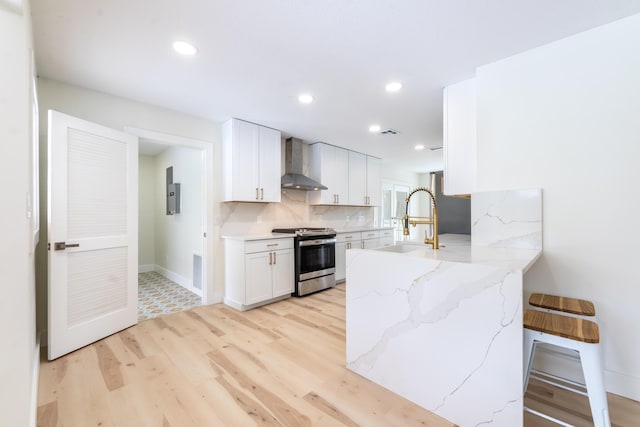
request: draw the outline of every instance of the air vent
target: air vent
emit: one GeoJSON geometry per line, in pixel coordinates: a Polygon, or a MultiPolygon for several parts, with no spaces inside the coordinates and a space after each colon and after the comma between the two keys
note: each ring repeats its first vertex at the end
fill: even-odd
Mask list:
{"type": "Polygon", "coordinates": [[[400,133],[399,131],[389,128],[390,129],[381,130],[379,133],[382,135],[396,135],[400,133]]]}

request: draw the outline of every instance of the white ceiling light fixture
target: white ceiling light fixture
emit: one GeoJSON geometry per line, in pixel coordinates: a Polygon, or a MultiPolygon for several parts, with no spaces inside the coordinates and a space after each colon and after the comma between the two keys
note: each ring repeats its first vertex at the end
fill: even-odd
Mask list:
{"type": "Polygon", "coordinates": [[[179,40],[173,42],[172,46],[175,51],[183,55],[188,56],[192,56],[197,54],[198,53],[198,49],[192,44],[188,42],[179,40]]]}
{"type": "Polygon", "coordinates": [[[381,130],[381,126],[376,124],[369,126],[369,131],[372,132],[379,132],[381,130]]]}
{"type": "Polygon", "coordinates": [[[414,148],[416,151],[420,151],[424,149],[426,147],[422,144],[418,144],[414,146],[414,148]]]}
{"type": "Polygon", "coordinates": [[[298,99],[300,103],[307,104],[312,103],[314,99],[312,95],[308,94],[302,94],[300,95],[299,95],[298,99]]]}
{"type": "Polygon", "coordinates": [[[395,92],[399,91],[402,87],[402,84],[399,82],[389,82],[385,87],[386,91],[389,92],[395,92]]]}

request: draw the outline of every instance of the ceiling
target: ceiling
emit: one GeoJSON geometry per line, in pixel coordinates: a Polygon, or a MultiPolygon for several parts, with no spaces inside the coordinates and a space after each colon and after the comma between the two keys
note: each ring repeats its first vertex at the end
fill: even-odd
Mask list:
{"type": "Polygon", "coordinates": [[[31,0],[37,68],[40,76],[164,107],[220,122],[235,117],[272,127],[309,142],[323,141],[383,158],[385,165],[401,167],[408,171],[423,172],[442,168],[442,152],[427,149],[442,146],[442,88],[473,76],[476,67],[638,12],[640,1],[634,0],[277,0],[31,0]],[[193,57],[182,57],[170,48],[175,39],[187,40],[196,45],[200,53],[193,57]],[[372,134],[368,129],[373,123],[400,131],[397,135],[372,134]],[[386,93],[384,85],[393,80],[402,82],[403,88],[395,93],[386,93]],[[302,92],[313,94],[314,102],[305,106],[296,99],[302,92]],[[428,148],[415,152],[414,145],[423,144],[428,148]]]}

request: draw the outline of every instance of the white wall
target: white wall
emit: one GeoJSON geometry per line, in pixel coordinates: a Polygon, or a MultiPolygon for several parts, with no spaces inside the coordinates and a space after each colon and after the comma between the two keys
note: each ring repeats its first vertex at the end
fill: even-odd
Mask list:
{"type": "Polygon", "coordinates": [[[27,426],[34,421],[37,387],[34,369],[38,362],[38,350],[36,344],[35,311],[35,278],[34,255],[29,251],[32,239],[31,224],[27,216],[26,198],[30,191],[31,173],[30,147],[32,138],[31,89],[32,85],[31,60],[31,24],[27,0],[23,5],[25,9],[21,14],[18,7],[6,8],[4,3],[0,3],[0,57],[2,61],[0,68],[0,158],[2,162],[0,177],[4,185],[3,198],[5,202],[0,215],[0,233],[3,243],[0,247],[0,269],[2,273],[0,307],[0,335],[2,339],[0,354],[0,424],[10,426],[27,426]]]}
{"type": "MultiPolygon", "coordinates": [[[[40,118],[41,144],[46,147],[47,110],[52,109],[116,129],[122,130],[126,127],[144,129],[185,138],[189,138],[213,143],[213,154],[214,161],[213,196],[209,198],[217,209],[221,196],[220,156],[221,150],[220,141],[221,129],[219,124],[175,111],[71,85],[43,78],[38,79],[38,91],[40,106],[40,118]]],[[[209,274],[207,286],[209,298],[221,300],[224,287],[224,274],[222,268],[218,268],[214,261],[223,259],[223,246],[218,237],[218,227],[213,227],[214,231],[212,238],[207,239],[208,243],[209,264],[215,264],[209,274]]],[[[47,314],[46,251],[40,250],[37,255],[38,270],[37,285],[37,324],[39,330],[46,329],[47,314]]],[[[41,190],[41,208],[46,212],[46,194],[41,190]]],[[[46,176],[46,163],[41,162],[41,176],[46,176]]],[[[41,235],[46,235],[46,220],[41,226],[41,235]]],[[[216,209],[213,216],[217,218],[220,211],[216,209]]],[[[40,188],[46,188],[46,182],[40,188]]]]}
{"type": "Polygon", "coordinates": [[[155,156],[139,155],[139,209],[138,228],[139,232],[138,239],[138,265],[152,268],[155,263],[155,217],[156,191],[154,190],[155,178],[155,156]]]}
{"type": "Polygon", "coordinates": [[[202,189],[203,179],[202,151],[190,148],[176,147],[170,147],[155,157],[155,178],[154,182],[155,202],[154,214],[155,218],[155,264],[179,278],[169,277],[181,284],[191,283],[193,279],[193,254],[203,255],[203,218],[202,189]],[[166,176],[166,168],[173,165],[173,183],[181,183],[181,213],[173,215],[166,215],[166,176]]]}
{"type": "Polygon", "coordinates": [[[478,69],[478,190],[543,187],[543,235],[544,255],[526,275],[526,292],[542,291],[589,299],[595,302],[603,342],[607,389],[640,401],[640,308],[640,262],[638,214],[640,207],[638,184],[640,180],[640,109],[640,14],[617,22],[526,52],[478,69]]]}

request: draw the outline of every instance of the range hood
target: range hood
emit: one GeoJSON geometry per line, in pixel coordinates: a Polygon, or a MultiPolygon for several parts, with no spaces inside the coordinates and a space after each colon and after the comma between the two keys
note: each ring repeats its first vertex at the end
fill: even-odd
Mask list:
{"type": "Polygon", "coordinates": [[[303,151],[302,140],[296,138],[290,137],[285,140],[285,173],[281,178],[281,187],[287,189],[292,189],[310,191],[325,190],[328,188],[303,174],[303,151]]]}

